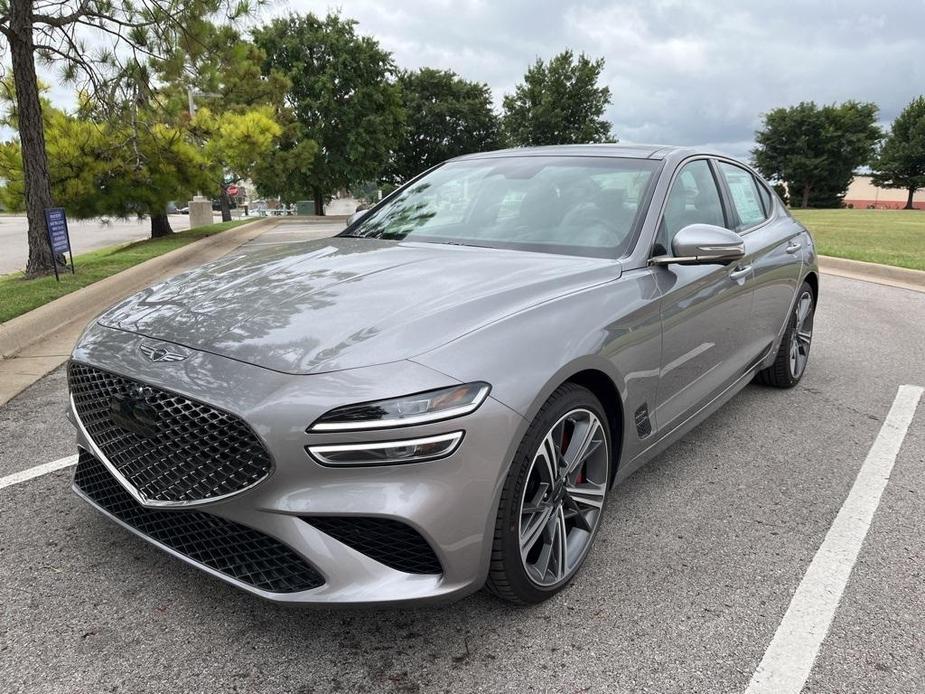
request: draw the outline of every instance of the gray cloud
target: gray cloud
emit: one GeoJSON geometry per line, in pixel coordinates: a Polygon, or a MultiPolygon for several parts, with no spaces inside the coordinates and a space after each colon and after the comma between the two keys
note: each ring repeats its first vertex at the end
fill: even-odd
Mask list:
{"type": "MultiPolygon", "coordinates": [[[[925,0],[834,0],[759,2],[752,0],[630,0],[619,2],[591,0],[356,0],[338,5],[326,0],[290,0],[272,3],[261,19],[293,12],[339,12],[358,21],[360,32],[375,36],[403,68],[427,66],[451,69],[465,77],[490,84],[497,104],[520,81],[527,66],[537,58],[548,58],[566,47],[606,59],[604,79],[613,92],[613,103],[606,114],[622,141],[710,146],[743,157],[748,155],[761,114],[774,107],[812,100],[822,104],[851,99],[877,102],[885,127],[913,97],[925,93],[925,0]]],[[[40,69],[53,101],[68,108],[74,106],[73,87],[59,83],[56,73],[40,69]]],[[[9,137],[13,132],[3,127],[0,136],[9,137]]]]}
{"type": "Polygon", "coordinates": [[[621,140],[694,145],[707,144],[740,156],[747,154],[763,111],[809,99],[821,103],[853,99],[874,101],[880,106],[883,123],[889,123],[909,100],[924,92],[925,3],[920,0],[862,0],[758,3],[745,0],[632,0],[625,2],[526,0],[407,0],[388,2],[363,0],[335,5],[324,1],[292,0],[273,6],[272,13],[337,10],[358,21],[361,33],[374,35],[402,67],[430,66],[451,69],[467,78],[487,82],[493,89],[496,102],[520,80],[527,66],[538,57],[548,57],[567,47],[606,59],[605,80],[613,92],[613,103],[607,114],[621,140]]]}

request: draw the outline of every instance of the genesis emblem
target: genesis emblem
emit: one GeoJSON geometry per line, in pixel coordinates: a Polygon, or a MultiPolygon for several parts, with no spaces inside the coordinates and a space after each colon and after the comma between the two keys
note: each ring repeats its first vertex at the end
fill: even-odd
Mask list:
{"type": "Polygon", "coordinates": [[[139,348],[143,355],[153,362],[176,362],[184,360],[190,356],[188,352],[184,351],[180,351],[180,348],[168,347],[163,345],[147,342],[143,342],[139,348]]]}

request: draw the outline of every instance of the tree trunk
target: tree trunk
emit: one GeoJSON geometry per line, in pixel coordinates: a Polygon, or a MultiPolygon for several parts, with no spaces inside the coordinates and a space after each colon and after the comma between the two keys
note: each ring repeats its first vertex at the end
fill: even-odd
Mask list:
{"type": "Polygon", "coordinates": [[[162,213],[157,214],[152,214],[150,218],[151,222],[151,238],[157,238],[167,236],[173,233],[169,220],[166,214],[162,213]]]}
{"type": "Polygon", "coordinates": [[[316,189],[313,193],[314,197],[314,209],[315,215],[324,216],[324,201],[325,195],[321,191],[316,189]]]}
{"type": "Polygon", "coordinates": [[[220,203],[222,221],[227,222],[231,221],[230,200],[226,186],[221,186],[220,203]]]}
{"type": "Polygon", "coordinates": [[[29,251],[26,273],[30,278],[54,271],[54,258],[48,242],[44,210],[53,206],[50,184],[41,105],[34,60],[34,46],[32,30],[32,0],[11,0],[9,7],[10,21],[7,37],[9,43],[17,104],[18,125],[22,154],[24,191],[28,224],[28,243],[29,251]]]}
{"type": "Polygon", "coordinates": [[[809,198],[811,189],[811,185],[809,183],[805,183],[803,188],[801,206],[804,209],[808,207],[809,203],[809,198]]]}
{"type": "Polygon", "coordinates": [[[914,187],[910,187],[908,190],[908,195],[906,204],[904,209],[914,209],[913,198],[915,193],[917,189],[914,187]]]}

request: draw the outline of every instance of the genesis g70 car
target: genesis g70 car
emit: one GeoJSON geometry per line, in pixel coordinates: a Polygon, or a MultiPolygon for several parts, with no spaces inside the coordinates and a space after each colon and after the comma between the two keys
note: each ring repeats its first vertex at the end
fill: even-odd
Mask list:
{"type": "Polygon", "coordinates": [[[806,370],[819,285],[814,241],[753,169],[728,157],[689,149],[654,146],[589,145],[510,150],[464,156],[435,167],[392,193],[333,238],[246,249],[147,289],[109,309],[90,325],[73,351],[68,376],[79,454],[73,489],[109,518],[164,550],[239,588],[274,601],[309,604],[414,603],[458,598],[485,586],[499,597],[521,604],[543,601],[565,587],[588,556],[602,522],[619,523],[619,511],[604,518],[609,490],[752,382],[788,389],[806,370]]]}

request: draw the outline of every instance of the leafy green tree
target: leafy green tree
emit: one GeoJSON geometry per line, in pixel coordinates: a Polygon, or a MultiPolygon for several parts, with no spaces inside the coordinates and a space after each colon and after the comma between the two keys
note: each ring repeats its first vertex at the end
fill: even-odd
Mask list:
{"type": "Polygon", "coordinates": [[[267,157],[281,131],[280,120],[292,118],[283,100],[291,83],[283,74],[275,70],[263,75],[264,52],[252,42],[245,40],[235,28],[227,25],[209,25],[201,31],[203,47],[196,53],[178,52],[169,60],[159,64],[157,97],[166,116],[182,126],[189,126],[195,139],[213,164],[215,179],[207,189],[220,199],[223,221],[231,220],[229,186],[254,176],[257,164],[267,157]]]}
{"type": "Polygon", "coordinates": [[[540,58],[527,70],[522,84],[517,85],[513,93],[504,96],[502,126],[508,143],[513,146],[526,146],[609,142],[614,141],[611,123],[602,117],[611,100],[610,87],[597,85],[606,62],[601,58],[593,61],[582,53],[576,60],[571,50],[566,50],[545,63],[540,58]]]}
{"type": "Polygon", "coordinates": [[[785,181],[789,187],[791,202],[799,198],[801,206],[838,207],[857,168],[870,162],[882,133],[876,125],[878,109],[873,103],[847,102],[819,107],[814,102],[803,102],[796,106],[775,109],[764,115],[764,127],[756,133],[757,146],[753,151],[755,165],[765,177],[785,181]]]}
{"type": "Polygon", "coordinates": [[[291,120],[284,125],[282,133],[275,145],[255,168],[253,179],[259,192],[263,195],[278,196],[284,204],[294,203],[305,198],[307,191],[311,191],[315,183],[313,168],[319,149],[318,143],[306,135],[305,130],[299,122],[291,120]]]}
{"type": "Polygon", "coordinates": [[[277,137],[283,132],[276,119],[272,106],[259,106],[246,111],[229,111],[216,116],[207,108],[200,109],[191,124],[204,141],[203,154],[209,160],[217,174],[222,202],[223,221],[228,221],[230,216],[228,188],[232,185],[255,176],[259,164],[268,156],[277,137]]]}
{"type": "Polygon", "coordinates": [[[233,26],[206,23],[201,31],[200,45],[195,54],[177,50],[169,59],[156,63],[156,94],[161,110],[168,118],[182,123],[191,120],[200,108],[206,107],[214,114],[222,114],[229,111],[242,112],[255,107],[272,106],[277,113],[285,109],[285,96],[290,84],[285,75],[275,70],[265,75],[262,70],[266,55],[254,43],[244,38],[233,26]]]}
{"type": "Polygon", "coordinates": [[[206,106],[214,113],[223,113],[227,111],[244,111],[251,108],[269,105],[278,111],[283,109],[285,96],[290,86],[289,80],[279,70],[270,70],[267,75],[262,73],[266,55],[256,44],[243,38],[234,27],[227,25],[209,25],[202,31],[204,47],[196,53],[178,52],[173,60],[163,63],[160,77],[164,85],[161,90],[170,94],[181,111],[188,111],[189,90],[193,91],[195,104],[206,106]]]}
{"type": "MultiPolygon", "coordinates": [[[[138,136],[126,129],[121,133],[127,142],[135,139],[137,147],[134,152],[123,152],[122,157],[112,162],[100,179],[96,194],[89,193],[88,199],[96,198],[97,215],[106,214],[119,217],[146,216],[150,219],[152,237],[166,236],[172,232],[166,212],[168,201],[185,199],[214,180],[213,165],[185,129],[155,122],[139,132],[138,136]]],[[[120,132],[116,129],[112,136],[117,139],[120,132]]]]}
{"type": "Polygon", "coordinates": [[[102,126],[108,126],[115,141],[124,147],[124,161],[114,160],[110,166],[115,177],[113,189],[121,193],[107,203],[102,190],[97,192],[102,212],[123,217],[133,214],[149,215],[152,237],[164,236],[172,232],[166,212],[167,201],[189,197],[190,192],[201,190],[217,177],[217,168],[204,154],[191,132],[188,120],[178,117],[167,108],[168,102],[160,91],[151,88],[146,64],[134,63],[114,84],[111,102],[104,111],[94,107],[95,101],[86,101],[79,115],[93,118],[102,126]]]}
{"type": "Polygon", "coordinates": [[[906,189],[908,194],[905,209],[913,209],[913,198],[917,190],[925,187],[925,97],[920,96],[912,101],[893,122],[891,130],[872,165],[874,170],[873,182],[880,187],[906,189]]]}
{"type": "Polygon", "coordinates": [[[323,18],[309,14],[277,19],[253,32],[254,43],[265,53],[264,75],[275,70],[285,75],[292,84],[285,98],[299,127],[287,129],[286,147],[272,157],[276,165],[295,167],[280,171],[260,167],[261,176],[255,181],[261,190],[284,197],[293,193],[289,181],[304,180],[314,199],[316,214],[323,214],[324,205],[334,191],[350,187],[354,183],[379,177],[400,135],[403,113],[391,55],[371,37],[356,35],[355,22],[331,13],[323,18]],[[309,141],[316,142],[313,159],[301,162],[294,152],[304,155],[313,148],[309,141]]]}
{"type": "MultiPolygon", "coordinates": [[[[83,100],[77,114],[69,114],[42,99],[43,128],[49,160],[49,179],[54,199],[74,217],[85,218],[103,215],[123,217],[148,216],[151,221],[152,236],[161,236],[171,232],[165,209],[168,201],[182,197],[209,180],[209,163],[194,144],[186,131],[157,122],[135,102],[123,107],[123,117],[100,121],[92,120],[89,101],[83,100]]],[[[0,195],[7,208],[19,210],[25,207],[25,185],[20,141],[13,140],[0,145],[0,177],[7,181],[0,195]]],[[[11,84],[4,82],[2,96],[8,108],[5,125],[16,121],[16,102],[11,84]]]]}
{"type": "Polygon", "coordinates": [[[447,159],[467,153],[496,149],[500,144],[500,122],[493,109],[490,88],[485,84],[467,81],[450,71],[423,68],[415,72],[402,71],[398,78],[406,119],[402,135],[393,153],[386,172],[386,178],[395,183],[400,183],[447,159]]]}
{"type": "MultiPolygon", "coordinates": [[[[68,116],[65,112],[54,108],[43,98],[42,114],[46,145],[50,155],[49,180],[56,199],[65,204],[72,215],[81,218],[93,216],[94,210],[91,200],[96,192],[97,180],[106,170],[116,149],[111,142],[107,142],[109,132],[93,123],[68,116]]],[[[4,182],[0,195],[0,200],[7,209],[19,212],[26,209],[25,185],[21,144],[17,138],[0,144],[0,177],[4,182]]],[[[16,121],[15,100],[11,85],[4,83],[7,90],[3,97],[8,110],[3,120],[4,125],[9,126],[16,121]]]]}
{"type": "MultiPolygon", "coordinates": [[[[97,122],[67,114],[45,102],[43,106],[44,130],[50,164],[49,179],[54,199],[75,218],[86,218],[104,215],[121,217],[148,216],[151,220],[153,237],[171,233],[165,209],[168,202],[188,195],[211,180],[210,163],[184,130],[157,123],[134,131],[130,124],[120,124],[115,121],[97,122]]],[[[0,191],[0,199],[9,209],[22,209],[25,205],[24,182],[20,144],[16,140],[0,144],[0,175],[7,183],[0,191]]]]}
{"type": "Polygon", "coordinates": [[[199,51],[198,33],[207,23],[203,20],[225,6],[230,17],[250,12],[247,0],[146,0],[54,0],[0,0],[0,31],[9,49],[17,103],[16,120],[23,166],[23,190],[28,221],[29,258],[26,275],[34,276],[53,271],[54,260],[47,243],[44,209],[54,205],[45,137],[41,98],[36,73],[36,60],[59,67],[62,80],[77,83],[79,88],[104,103],[114,92],[111,83],[128,69],[138,78],[147,71],[136,69],[151,61],[166,60],[178,50],[199,51]]]}

